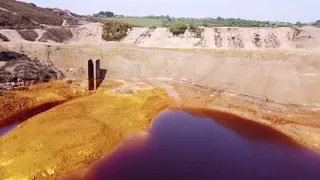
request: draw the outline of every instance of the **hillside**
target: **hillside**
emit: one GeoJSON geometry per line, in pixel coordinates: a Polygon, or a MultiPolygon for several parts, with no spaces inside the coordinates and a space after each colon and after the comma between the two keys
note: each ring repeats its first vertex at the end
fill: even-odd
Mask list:
{"type": "Polygon", "coordinates": [[[42,25],[61,26],[64,20],[70,25],[74,25],[79,24],[77,20],[70,12],[69,16],[68,13],[57,9],[53,9],[37,7],[34,3],[26,3],[18,1],[12,0],[0,0],[0,28],[16,29],[33,28],[38,28],[42,25]]]}
{"type": "Polygon", "coordinates": [[[73,26],[79,25],[82,18],[83,17],[66,10],[37,7],[34,3],[28,3],[12,0],[0,0],[0,40],[6,42],[11,42],[9,41],[18,42],[30,41],[47,42],[58,42],[60,43],[65,42],[72,38],[73,35],[70,29],[73,26]]]}

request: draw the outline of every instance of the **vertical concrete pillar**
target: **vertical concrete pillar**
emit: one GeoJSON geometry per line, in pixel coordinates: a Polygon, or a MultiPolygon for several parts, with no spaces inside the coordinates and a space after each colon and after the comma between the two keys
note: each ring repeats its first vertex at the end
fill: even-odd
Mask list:
{"type": "Polygon", "coordinates": [[[101,83],[101,76],[100,63],[100,59],[99,59],[95,61],[95,89],[98,89],[101,83]]]}
{"type": "Polygon", "coordinates": [[[88,60],[88,90],[94,90],[94,65],[92,60],[90,60],[92,59],[88,60]]]}

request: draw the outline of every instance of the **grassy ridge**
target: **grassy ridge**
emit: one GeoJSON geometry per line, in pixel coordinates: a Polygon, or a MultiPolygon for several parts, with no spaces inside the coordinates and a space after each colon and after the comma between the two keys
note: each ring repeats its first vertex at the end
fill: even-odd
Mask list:
{"type": "Polygon", "coordinates": [[[208,27],[300,27],[308,24],[294,24],[287,22],[276,22],[262,21],[248,20],[237,18],[227,18],[225,19],[220,17],[215,19],[213,18],[176,18],[170,17],[150,16],[152,17],[146,16],[148,17],[104,17],[103,19],[109,20],[113,20],[122,21],[129,24],[133,25],[135,27],[169,27],[174,21],[179,21],[187,25],[201,26],[208,27]]]}
{"type": "Polygon", "coordinates": [[[163,21],[159,19],[147,18],[132,17],[128,17],[120,18],[114,17],[112,18],[104,18],[102,19],[109,20],[115,20],[124,22],[130,24],[135,27],[163,27],[163,21]]]}

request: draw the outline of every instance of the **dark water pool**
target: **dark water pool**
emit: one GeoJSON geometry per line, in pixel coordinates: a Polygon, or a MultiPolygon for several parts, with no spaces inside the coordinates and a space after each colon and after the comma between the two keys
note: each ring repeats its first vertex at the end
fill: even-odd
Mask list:
{"type": "Polygon", "coordinates": [[[149,135],[138,135],[125,140],[115,153],[94,165],[86,176],[86,179],[131,180],[212,180],[238,179],[245,180],[320,180],[320,159],[319,155],[299,146],[283,135],[269,128],[229,115],[201,109],[195,109],[191,110],[166,110],[154,119],[152,125],[148,131],[149,135]]]}

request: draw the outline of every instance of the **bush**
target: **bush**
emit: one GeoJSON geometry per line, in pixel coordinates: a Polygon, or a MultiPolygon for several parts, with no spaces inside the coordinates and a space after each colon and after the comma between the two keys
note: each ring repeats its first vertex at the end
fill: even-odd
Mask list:
{"type": "Polygon", "coordinates": [[[195,31],[199,28],[198,27],[196,24],[192,23],[190,23],[189,26],[190,31],[195,31]]]}
{"type": "Polygon", "coordinates": [[[22,38],[28,41],[35,41],[38,36],[38,34],[33,30],[22,30],[18,31],[18,32],[22,38]]]}
{"type": "Polygon", "coordinates": [[[204,22],[201,24],[205,27],[209,27],[209,23],[205,22],[204,22]]]}
{"type": "Polygon", "coordinates": [[[179,35],[185,33],[185,32],[187,29],[187,25],[184,23],[180,21],[176,21],[172,23],[169,28],[170,32],[174,34],[172,35],[179,35]]]}
{"type": "Polygon", "coordinates": [[[102,38],[107,41],[119,41],[122,39],[127,36],[127,31],[132,28],[132,25],[128,24],[128,23],[112,20],[107,20],[104,25],[103,28],[103,33],[102,38]]]}

